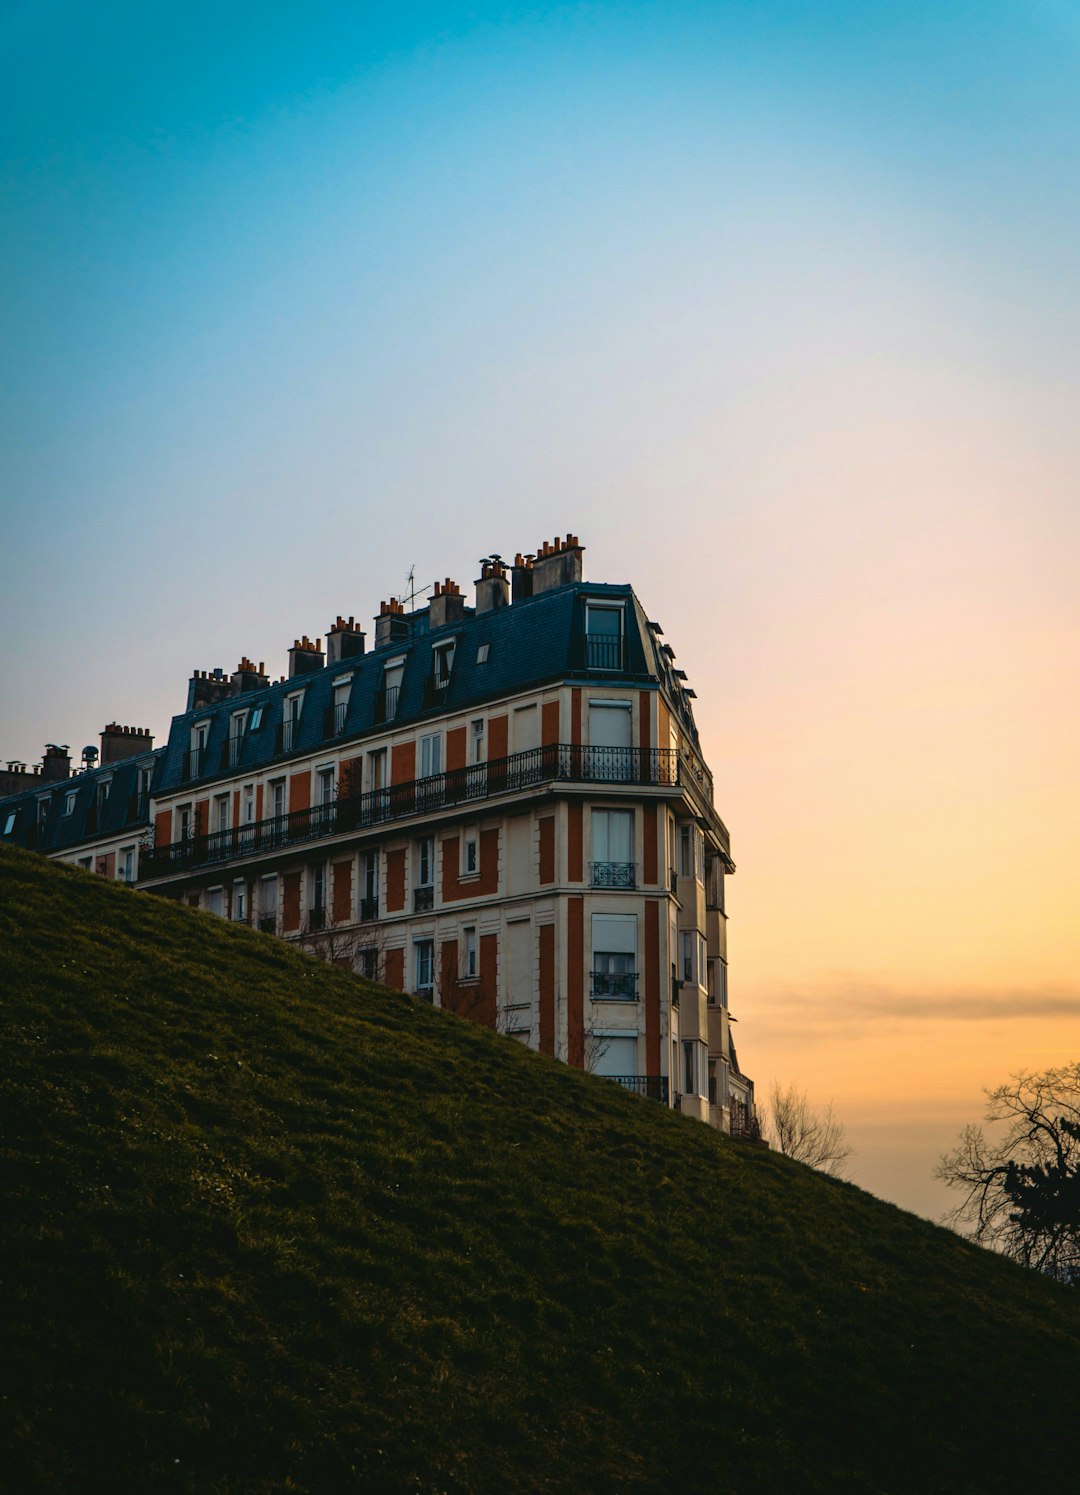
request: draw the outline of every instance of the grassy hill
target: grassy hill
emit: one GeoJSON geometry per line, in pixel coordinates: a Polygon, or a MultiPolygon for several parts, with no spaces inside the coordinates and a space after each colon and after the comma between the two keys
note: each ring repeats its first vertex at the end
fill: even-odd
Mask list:
{"type": "Polygon", "coordinates": [[[363,1490],[1072,1491],[1080,1450],[1080,1298],[869,1196],[522,1049],[519,1045],[308,959],[275,940],[6,848],[0,852],[0,986],[4,1004],[2,1241],[4,1478],[7,1489],[258,1492],[363,1490]]]}

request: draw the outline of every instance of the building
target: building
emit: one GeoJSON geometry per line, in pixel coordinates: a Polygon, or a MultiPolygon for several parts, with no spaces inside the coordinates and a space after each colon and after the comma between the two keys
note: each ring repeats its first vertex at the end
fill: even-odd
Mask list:
{"type": "Polygon", "coordinates": [[[275,683],[245,657],[234,673],[196,671],[165,747],[154,751],[149,734],[113,725],[102,736],[101,764],[50,785],[36,774],[32,787],[0,804],[0,837],[278,935],[512,1035],[521,1041],[728,1130],[744,1130],[753,1114],[753,1085],[738,1069],[728,1006],[725,878],[734,871],[727,829],[714,808],[712,779],[700,751],[689,689],[658,623],[649,620],[630,586],[584,582],[582,546],[570,535],[506,566],[497,555],[483,563],[472,607],[449,578],[413,611],[394,598],[380,606],[371,650],[354,620],[338,617],[323,643],[302,636],[290,648],[288,674],[275,683]]]}

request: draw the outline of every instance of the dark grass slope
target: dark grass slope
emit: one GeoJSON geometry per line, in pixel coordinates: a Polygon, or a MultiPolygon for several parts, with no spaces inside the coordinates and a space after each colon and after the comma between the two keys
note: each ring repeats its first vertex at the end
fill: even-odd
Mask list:
{"type": "Polygon", "coordinates": [[[1074,1490],[1079,1448],[1080,1295],[1020,1271],[897,1209],[526,1051],[514,1043],[308,960],[276,941],[8,849],[0,853],[0,966],[4,1006],[3,1475],[7,1489],[261,1492],[361,1490],[1074,1490]]]}

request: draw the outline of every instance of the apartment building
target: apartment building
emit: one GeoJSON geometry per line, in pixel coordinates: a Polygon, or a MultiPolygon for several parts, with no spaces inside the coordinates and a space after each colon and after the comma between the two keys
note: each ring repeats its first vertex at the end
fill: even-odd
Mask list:
{"type": "Polygon", "coordinates": [[[144,734],[64,783],[37,787],[0,803],[0,835],[228,918],[249,923],[311,949],[726,1130],[744,1131],[753,1114],[753,1086],[738,1066],[728,1004],[725,880],[735,869],[693,720],[691,691],[659,624],[648,619],[630,585],[586,583],[578,537],[570,535],[506,565],[496,555],[483,563],[471,606],[453,580],[437,583],[424,607],[382,602],[370,650],[355,620],[338,617],[323,641],[302,636],[289,649],[288,674],[275,683],[245,657],[234,673],[196,671],[165,746],[155,751],[144,734]]]}

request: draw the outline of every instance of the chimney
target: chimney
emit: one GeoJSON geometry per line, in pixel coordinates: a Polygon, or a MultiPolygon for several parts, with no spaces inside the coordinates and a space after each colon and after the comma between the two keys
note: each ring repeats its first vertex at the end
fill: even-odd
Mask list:
{"type": "Polygon", "coordinates": [[[71,759],[68,745],[46,744],[41,767],[41,777],[45,782],[59,782],[71,777],[71,759]]]}
{"type": "Polygon", "coordinates": [[[245,655],[241,659],[231,677],[231,694],[239,695],[270,685],[265,672],[264,662],[260,662],[257,667],[245,655]]]}
{"type": "Polygon", "coordinates": [[[289,660],[288,675],[290,679],[303,675],[320,671],[324,664],[321,639],[311,642],[306,634],[300,639],[294,640],[294,644],[289,651],[289,660]]]}
{"type": "Polygon", "coordinates": [[[481,561],[482,571],[481,578],[476,581],[476,614],[501,608],[510,604],[510,585],[506,568],[498,558],[481,561]]]}
{"type": "Polygon", "coordinates": [[[194,671],[189,684],[188,696],[186,710],[190,712],[216,703],[231,696],[233,692],[232,683],[220,666],[211,671],[194,671]]]}
{"type": "Polygon", "coordinates": [[[583,576],[582,554],[584,549],[575,535],[568,533],[564,541],[557,537],[550,545],[546,540],[534,559],[532,569],[532,591],[534,595],[581,581],[583,576]]]}
{"type": "Polygon", "coordinates": [[[512,601],[516,603],[533,595],[533,583],[532,570],[535,558],[530,554],[524,556],[519,552],[515,557],[512,580],[512,601]]]}
{"type": "Polygon", "coordinates": [[[100,764],[103,765],[132,757],[142,752],[152,750],[153,738],[148,729],[121,726],[116,723],[109,723],[100,735],[101,747],[100,764]]]}
{"type": "Polygon", "coordinates": [[[375,622],[375,644],[376,648],[389,643],[399,641],[408,637],[410,630],[409,621],[405,614],[404,605],[397,598],[391,598],[387,601],[380,602],[380,610],[375,622]]]}
{"type": "Polygon", "coordinates": [[[365,652],[365,634],[355,622],[351,615],[346,621],[339,614],[335,623],[326,635],[327,641],[326,661],[328,666],[336,664],[343,660],[360,656],[365,652]]]}
{"type": "Polygon", "coordinates": [[[429,600],[429,627],[433,631],[452,623],[461,621],[465,615],[465,601],[457,584],[448,577],[442,584],[435,582],[433,595],[429,600]]]}

